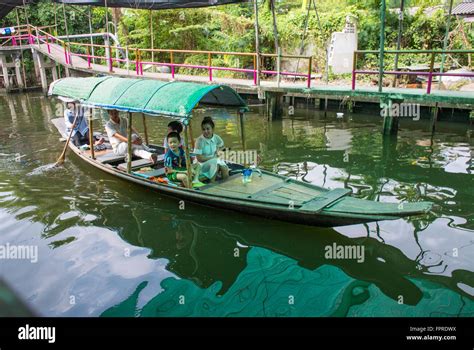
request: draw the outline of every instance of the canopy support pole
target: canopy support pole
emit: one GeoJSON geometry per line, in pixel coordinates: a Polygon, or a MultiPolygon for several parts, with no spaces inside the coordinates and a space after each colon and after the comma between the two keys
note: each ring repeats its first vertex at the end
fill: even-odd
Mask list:
{"type": "Polygon", "coordinates": [[[191,123],[191,121],[189,121],[189,126],[188,124],[189,129],[190,143],[191,141],[190,145],[192,148],[193,150],[195,146],[195,145],[191,123]]]}
{"type": "Polygon", "coordinates": [[[128,154],[127,161],[127,173],[131,173],[132,152],[132,114],[130,111],[128,114],[128,128],[127,147],[128,145],[127,154],[128,154]]]}
{"type": "MultiPolygon", "coordinates": [[[[239,120],[241,132],[241,138],[242,146],[244,154],[246,153],[246,142],[245,137],[244,118],[244,113],[241,111],[239,111],[239,120]]],[[[247,157],[245,155],[245,161],[244,166],[247,167],[248,165],[246,161],[247,161],[247,157]]]]}
{"type": "Polygon", "coordinates": [[[91,158],[95,160],[94,140],[93,133],[93,110],[94,109],[90,108],[89,113],[89,121],[88,119],[89,125],[89,138],[90,150],[91,158]]]}
{"type": "Polygon", "coordinates": [[[145,142],[148,146],[149,143],[148,132],[147,130],[146,117],[144,113],[142,113],[143,126],[144,132],[145,142]]]}
{"type": "Polygon", "coordinates": [[[189,125],[185,125],[184,129],[185,145],[185,150],[186,166],[187,176],[188,180],[187,187],[191,189],[192,189],[192,177],[191,164],[189,148],[188,126],[189,125]]]}

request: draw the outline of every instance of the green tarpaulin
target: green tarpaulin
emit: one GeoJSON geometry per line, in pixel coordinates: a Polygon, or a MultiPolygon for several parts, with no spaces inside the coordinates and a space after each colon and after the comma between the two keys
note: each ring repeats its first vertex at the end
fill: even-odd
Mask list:
{"type": "Polygon", "coordinates": [[[198,103],[247,109],[247,105],[237,93],[231,87],[220,85],[209,85],[186,82],[164,82],[153,80],[107,77],[94,78],[66,78],[58,80],[51,84],[49,94],[77,100],[86,106],[132,112],[141,112],[152,115],[159,115],[179,117],[189,117],[192,111],[198,103]]]}

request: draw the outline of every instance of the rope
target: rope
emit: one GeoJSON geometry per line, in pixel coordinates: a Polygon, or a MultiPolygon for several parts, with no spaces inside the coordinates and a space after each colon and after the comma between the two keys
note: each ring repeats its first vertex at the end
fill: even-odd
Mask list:
{"type": "MultiPolygon", "coordinates": [[[[308,27],[309,22],[309,18],[311,7],[314,6],[314,8],[318,24],[319,29],[322,37],[323,33],[319,15],[315,0],[310,0],[309,2],[308,0],[308,5],[307,12],[305,20],[304,31],[302,37],[300,48],[299,55],[302,55],[304,50],[304,44],[308,27]]],[[[295,71],[297,72],[299,67],[300,59],[298,57],[296,69],[295,71]]],[[[296,79],[296,77],[294,77],[294,82],[296,79]]],[[[326,58],[327,60],[327,56],[326,54],[326,58]]]]}

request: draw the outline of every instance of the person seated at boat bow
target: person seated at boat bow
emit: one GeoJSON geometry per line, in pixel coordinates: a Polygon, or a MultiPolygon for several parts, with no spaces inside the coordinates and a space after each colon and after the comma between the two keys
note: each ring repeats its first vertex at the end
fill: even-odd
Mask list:
{"type": "MultiPolygon", "coordinates": [[[[184,187],[188,187],[188,179],[186,165],[186,155],[183,149],[180,145],[181,139],[177,132],[172,132],[167,135],[167,140],[169,148],[165,155],[164,160],[165,169],[167,177],[170,181],[177,182],[182,182],[184,187]]],[[[193,184],[200,185],[199,178],[201,167],[200,163],[192,164],[192,173],[194,177],[193,184]]]]}
{"type": "Polygon", "coordinates": [[[78,109],[74,102],[68,102],[66,105],[66,109],[64,112],[64,119],[66,127],[66,134],[71,134],[71,139],[73,143],[76,147],[86,144],[90,144],[89,139],[89,129],[85,116],[84,118],[83,108],[79,107],[78,109]],[[76,119],[76,123],[71,133],[75,119],[76,119]],[[77,119],[75,118],[77,114],[77,119]]]}
{"type": "MultiPolygon", "coordinates": [[[[68,102],[66,105],[66,109],[64,113],[64,119],[66,127],[66,134],[70,134],[73,126],[76,115],[77,115],[76,125],[73,130],[71,135],[71,139],[73,143],[76,147],[80,147],[86,144],[90,146],[89,133],[89,128],[84,114],[84,110],[81,106],[77,107],[75,102],[68,102]]],[[[101,137],[97,139],[94,138],[94,145],[98,147],[103,144],[105,140],[101,137]]]]}
{"type": "MultiPolygon", "coordinates": [[[[114,152],[117,155],[128,155],[128,139],[126,135],[128,134],[128,123],[127,119],[120,117],[118,110],[108,110],[110,119],[106,124],[105,128],[114,152]]],[[[157,154],[151,152],[151,149],[143,143],[141,138],[135,128],[132,127],[132,154],[143,159],[148,159],[154,163],[157,163],[157,154]]]]}
{"type": "Polygon", "coordinates": [[[221,137],[214,133],[214,129],[215,125],[211,117],[206,116],[201,123],[202,135],[197,138],[195,145],[194,154],[196,155],[197,161],[201,164],[202,168],[201,175],[213,182],[219,173],[222,179],[225,179],[229,177],[229,170],[225,162],[219,158],[219,152],[224,148],[224,143],[221,137]]]}

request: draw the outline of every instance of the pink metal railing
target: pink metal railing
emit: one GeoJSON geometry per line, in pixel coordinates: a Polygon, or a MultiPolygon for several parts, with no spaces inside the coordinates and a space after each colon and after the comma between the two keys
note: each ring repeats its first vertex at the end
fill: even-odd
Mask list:
{"type": "MultiPolygon", "coordinates": [[[[438,76],[440,77],[445,76],[470,77],[474,77],[474,73],[457,73],[435,72],[434,69],[435,54],[442,54],[456,53],[461,54],[473,54],[474,50],[448,50],[444,51],[436,50],[388,50],[383,53],[392,54],[431,54],[431,60],[428,72],[415,72],[393,71],[394,70],[386,71],[382,70],[382,74],[401,76],[399,75],[428,76],[427,88],[426,92],[430,95],[432,88],[432,83],[433,77],[438,76]]],[[[379,54],[379,51],[373,50],[359,50],[354,52],[353,60],[352,79],[351,88],[355,91],[357,74],[379,75],[380,71],[378,70],[356,70],[357,62],[357,58],[359,54],[371,53],[374,54],[379,54]]]]}
{"type": "Polygon", "coordinates": [[[110,72],[113,72],[114,67],[117,63],[122,64],[126,64],[128,68],[134,65],[136,75],[144,76],[143,65],[162,66],[170,67],[172,79],[175,77],[176,68],[203,69],[208,71],[209,82],[214,80],[214,71],[225,71],[243,73],[250,73],[253,78],[253,84],[257,86],[259,74],[264,74],[277,76],[299,77],[306,78],[308,88],[311,88],[312,70],[312,56],[300,56],[250,53],[210,51],[188,50],[150,49],[126,48],[127,55],[126,59],[113,57],[113,50],[123,50],[123,48],[113,46],[68,42],[62,40],[40,28],[31,26],[19,26],[18,34],[2,37],[4,41],[3,46],[9,42],[14,46],[20,45],[25,41],[30,45],[39,44],[45,44],[49,55],[54,50],[61,50],[64,55],[64,60],[67,65],[72,65],[72,56],[84,58],[87,62],[87,68],[92,69],[92,60],[101,60],[105,61],[110,72]],[[263,70],[258,67],[256,63],[260,57],[272,57],[278,60],[285,59],[308,59],[308,65],[308,73],[268,70],[263,70]],[[212,65],[212,57],[217,55],[240,56],[252,57],[253,61],[253,68],[225,67],[212,65]],[[200,55],[204,54],[208,55],[208,65],[178,63],[174,62],[174,54],[200,55]],[[166,53],[170,54],[170,62],[156,62],[152,60],[142,60],[143,53],[166,53]],[[91,47],[103,48],[109,54],[106,56],[92,55],[90,51],[91,47]],[[130,51],[135,53],[135,58],[131,59],[129,56],[130,51]],[[82,48],[86,48],[86,53],[78,52],[82,48]],[[58,46],[62,46],[62,51],[58,46]]]}

